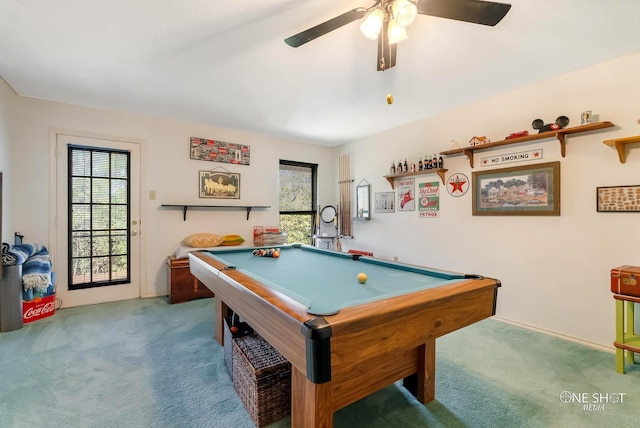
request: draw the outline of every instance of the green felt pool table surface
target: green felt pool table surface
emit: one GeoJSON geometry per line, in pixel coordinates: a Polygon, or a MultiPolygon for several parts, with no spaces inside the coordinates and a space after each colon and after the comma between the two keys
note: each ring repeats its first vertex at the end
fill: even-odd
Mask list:
{"type": "Polygon", "coordinates": [[[307,313],[318,315],[334,314],[343,308],[454,283],[465,279],[465,275],[427,268],[407,265],[368,257],[330,251],[304,245],[280,246],[280,254],[279,258],[257,256],[253,255],[253,248],[226,249],[218,251],[208,251],[212,256],[226,265],[234,268],[248,275],[308,307],[307,313]],[[356,279],[359,273],[364,273],[368,276],[364,285],[356,279]]]}

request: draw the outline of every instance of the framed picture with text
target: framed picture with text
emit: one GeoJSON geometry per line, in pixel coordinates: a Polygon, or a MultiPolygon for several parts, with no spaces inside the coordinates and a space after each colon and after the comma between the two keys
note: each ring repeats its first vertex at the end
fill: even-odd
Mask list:
{"type": "Polygon", "coordinates": [[[395,199],[395,192],[381,192],[375,193],[374,202],[374,213],[391,213],[395,212],[395,205],[394,207],[395,199]]]}

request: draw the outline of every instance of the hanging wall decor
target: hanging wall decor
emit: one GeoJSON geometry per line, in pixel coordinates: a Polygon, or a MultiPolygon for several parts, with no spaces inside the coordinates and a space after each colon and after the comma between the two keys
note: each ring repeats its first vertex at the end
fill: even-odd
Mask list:
{"type": "Polygon", "coordinates": [[[466,175],[462,173],[454,173],[449,176],[446,188],[448,192],[451,196],[458,197],[463,196],[468,190],[470,186],[470,181],[466,175]]]}
{"type": "Polygon", "coordinates": [[[560,162],[549,162],[494,170],[483,172],[472,172],[472,181],[473,197],[472,204],[472,215],[491,215],[560,216],[560,162]]]}
{"type": "Polygon", "coordinates": [[[396,203],[398,211],[415,211],[415,182],[414,178],[401,178],[395,180],[395,188],[397,191],[397,203],[396,203]]]}
{"type": "Polygon", "coordinates": [[[375,207],[374,212],[379,213],[391,213],[395,212],[394,204],[395,200],[395,192],[380,192],[375,194],[375,207]]]}
{"type": "Polygon", "coordinates": [[[199,171],[199,198],[240,199],[240,174],[227,171],[219,171],[212,170],[208,171],[199,171]]]}
{"type": "Polygon", "coordinates": [[[250,165],[250,146],[243,145],[195,137],[190,137],[190,159],[211,161],[243,165],[250,165]]]}
{"type": "Polygon", "coordinates": [[[418,193],[417,198],[419,202],[418,207],[419,217],[424,218],[434,218],[439,217],[440,209],[440,183],[436,180],[431,182],[419,183],[418,186],[418,193]]]}
{"type": "Polygon", "coordinates": [[[597,212],[640,212],[640,186],[636,185],[627,185],[623,186],[597,187],[597,212]]]}

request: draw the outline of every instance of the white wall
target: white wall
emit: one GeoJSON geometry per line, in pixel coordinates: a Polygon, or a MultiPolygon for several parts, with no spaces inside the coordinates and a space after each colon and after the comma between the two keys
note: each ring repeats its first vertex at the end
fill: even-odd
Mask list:
{"type": "MultiPolygon", "coordinates": [[[[143,297],[167,294],[165,258],[176,251],[182,238],[192,233],[207,232],[221,234],[239,234],[252,243],[254,225],[278,225],[278,165],[280,159],[317,163],[319,178],[319,199],[322,204],[333,203],[334,154],[330,148],[280,140],[243,132],[139,115],[88,108],[53,102],[17,97],[13,105],[16,113],[15,137],[11,144],[14,168],[12,174],[13,203],[7,207],[14,215],[14,221],[6,226],[4,235],[12,238],[14,231],[19,230],[25,237],[25,242],[48,244],[50,235],[49,220],[53,206],[48,183],[51,158],[49,136],[51,130],[69,130],[99,136],[119,137],[124,139],[142,141],[142,251],[143,297]],[[251,146],[251,165],[243,166],[189,159],[189,140],[191,136],[209,138],[251,146]],[[198,199],[198,171],[216,168],[221,167],[241,174],[240,200],[198,199]],[[184,222],[181,210],[160,209],[161,204],[239,205],[261,205],[272,206],[267,210],[253,210],[248,222],[245,211],[207,210],[190,210],[184,222]],[[149,200],[150,190],[156,191],[156,200],[149,200]]],[[[54,249],[48,246],[56,264],[54,249]]]]}
{"type": "MultiPolygon", "coordinates": [[[[542,140],[476,154],[499,154],[541,147],[544,151],[544,162],[561,160],[562,215],[558,217],[479,217],[471,215],[471,193],[456,199],[441,189],[441,214],[437,219],[419,219],[416,212],[373,213],[371,222],[354,222],[354,240],[343,240],[343,248],[369,249],[384,258],[398,257],[402,261],[495,277],[503,282],[498,301],[498,317],[610,348],[614,337],[614,306],[609,287],[609,269],[622,264],[640,265],[638,245],[640,241],[639,213],[595,213],[595,187],[600,186],[640,184],[640,145],[631,148],[626,164],[620,164],[614,150],[602,144],[602,140],[638,134],[640,87],[634,72],[640,68],[640,52],[482,101],[375,136],[332,149],[296,143],[243,132],[138,115],[101,110],[17,97],[5,83],[0,81],[0,167],[5,173],[5,220],[3,240],[12,240],[14,231],[21,231],[29,242],[49,243],[49,187],[49,129],[64,129],[143,141],[143,250],[146,279],[143,294],[148,296],[166,293],[165,257],[174,251],[182,237],[194,232],[238,233],[250,240],[253,225],[277,224],[277,165],[280,158],[319,163],[320,204],[337,202],[337,160],[339,153],[350,153],[354,184],[365,178],[372,186],[372,194],[392,190],[384,177],[392,160],[448,150],[452,139],[464,144],[472,135],[486,135],[495,141],[503,139],[509,133],[530,128],[532,119],[541,118],[548,122],[563,114],[570,117],[572,127],[579,123],[581,110],[593,110],[594,120],[613,121],[617,127],[568,137],[567,156],[562,158],[557,140],[542,140]],[[197,197],[197,171],[226,164],[189,160],[188,141],[192,135],[251,145],[251,166],[228,168],[241,174],[242,186],[240,204],[271,205],[271,210],[252,212],[249,222],[242,211],[193,211],[183,223],[181,212],[158,209],[162,203],[207,203],[197,197]],[[158,192],[156,201],[146,198],[150,189],[158,192]]],[[[473,171],[464,155],[445,159],[449,173],[465,173],[470,179],[473,171]]]]}
{"type": "MultiPolygon", "coordinates": [[[[450,111],[391,131],[342,146],[340,152],[350,153],[354,182],[365,179],[372,184],[372,194],[392,190],[384,175],[388,174],[391,161],[406,157],[417,162],[418,157],[450,149],[450,140],[457,140],[463,147],[473,135],[486,135],[493,141],[501,140],[511,133],[527,129],[532,134],[531,123],[536,117],[552,123],[558,115],[568,115],[572,127],[580,124],[580,112],[592,109],[595,121],[612,121],[616,127],[590,133],[567,136],[566,157],[562,159],[558,140],[541,140],[475,153],[477,157],[543,148],[543,162],[561,161],[561,217],[483,217],[471,215],[472,190],[460,198],[451,197],[442,186],[440,218],[431,219],[418,218],[417,211],[388,214],[373,214],[370,222],[354,222],[354,239],[343,241],[343,247],[370,250],[378,256],[391,259],[396,256],[402,261],[499,278],[504,285],[499,291],[497,315],[508,320],[611,348],[615,336],[614,305],[609,288],[609,269],[623,264],[640,265],[640,213],[596,213],[596,186],[640,185],[640,144],[630,150],[626,164],[621,164],[615,151],[601,142],[606,139],[638,135],[640,87],[636,74],[640,67],[640,52],[450,111]]],[[[471,167],[466,156],[445,157],[446,174],[463,173],[472,179],[472,172],[492,168],[471,167]]],[[[421,181],[434,180],[437,175],[428,175],[421,181]]]]}
{"type": "Polygon", "coordinates": [[[12,169],[11,154],[12,150],[13,108],[14,104],[18,97],[12,89],[8,86],[4,80],[0,77],[0,170],[3,174],[3,202],[2,229],[0,232],[0,241],[5,242],[13,243],[13,237],[12,218],[10,210],[12,197],[12,169]]]}

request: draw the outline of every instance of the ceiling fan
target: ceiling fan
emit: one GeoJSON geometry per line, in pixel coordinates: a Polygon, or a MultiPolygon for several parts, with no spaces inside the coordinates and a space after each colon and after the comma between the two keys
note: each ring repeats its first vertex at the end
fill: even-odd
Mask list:
{"type": "Polygon", "coordinates": [[[396,46],[399,41],[406,39],[406,27],[412,23],[416,15],[420,14],[450,19],[489,26],[494,26],[501,21],[510,9],[512,5],[494,2],[477,0],[375,0],[374,4],[367,8],[359,7],[285,39],[285,43],[290,46],[296,48],[358,19],[365,18],[360,27],[361,31],[365,37],[378,40],[377,71],[383,71],[396,65],[396,46]]]}

